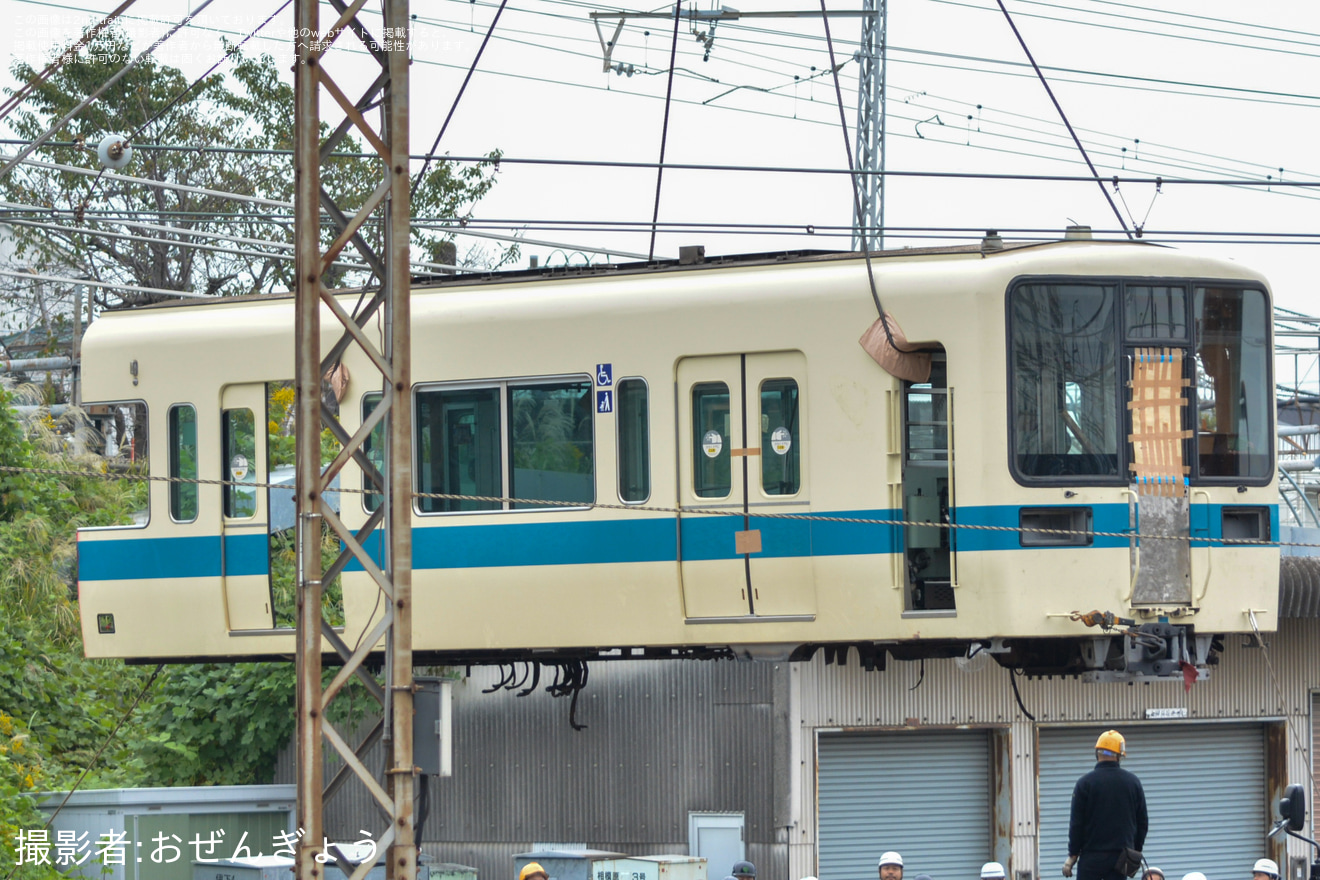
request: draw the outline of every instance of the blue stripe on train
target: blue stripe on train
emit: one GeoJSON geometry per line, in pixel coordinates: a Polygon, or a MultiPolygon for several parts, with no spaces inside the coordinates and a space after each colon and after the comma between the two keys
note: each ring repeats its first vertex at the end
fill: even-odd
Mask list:
{"type": "MultiPolygon", "coordinates": [[[[174,538],[133,538],[80,541],[78,545],[79,580],[93,580],[219,577],[222,573],[220,554],[220,540],[218,536],[190,536],[174,538]]],[[[265,575],[269,568],[269,545],[265,533],[226,536],[227,572],[232,575],[265,575]]]]}
{"type": "MultiPolygon", "coordinates": [[[[677,530],[674,518],[589,521],[458,525],[421,526],[414,529],[414,569],[423,569],[677,561],[677,530]]],[[[127,537],[113,540],[87,540],[79,542],[79,579],[85,581],[129,579],[220,577],[219,540],[215,535],[172,538],[127,537]]],[[[901,548],[901,527],[881,524],[751,517],[750,528],[762,531],[763,557],[835,556],[894,553],[901,548]]],[[[682,536],[683,559],[695,561],[733,559],[734,533],[745,528],[742,515],[701,515],[685,521],[682,536]]],[[[260,533],[227,536],[228,572],[234,575],[265,575],[269,566],[266,536],[260,533]]],[[[968,529],[957,533],[957,551],[970,552],[1018,549],[1017,531],[968,529]]],[[[1015,506],[958,507],[954,513],[959,524],[1018,528],[1020,507],[1015,506]]],[[[1222,539],[1222,505],[1194,505],[1190,532],[1195,546],[1222,539]]],[[[1094,531],[1124,534],[1129,530],[1127,504],[1092,505],[1094,531]]],[[[814,512],[824,518],[898,520],[896,510],[814,512]]],[[[1099,548],[1126,547],[1128,538],[1097,536],[1092,546],[1099,548]]],[[[380,533],[369,538],[367,550],[380,562],[380,533]]],[[[1271,535],[1278,535],[1278,507],[1271,506],[1271,535]]],[[[353,559],[347,570],[362,571],[360,563],[353,559]]]]}

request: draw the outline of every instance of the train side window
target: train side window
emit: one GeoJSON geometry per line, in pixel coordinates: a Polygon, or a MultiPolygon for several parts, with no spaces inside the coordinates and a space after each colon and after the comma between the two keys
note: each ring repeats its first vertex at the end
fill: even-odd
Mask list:
{"type": "MultiPolygon", "coordinates": [[[[144,402],[121,402],[104,404],[87,403],[84,408],[93,428],[91,444],[112,462],[115,470],[139,477],[149,475],[148,412],[144,402]]],[[[150,519],[150,483],[144,479],[133,479],[127,485],[128,496],[127,501],[133,511],[130,521],[108,526],[110,528],[147,526],[150,519]]]]}
{"type": "Polygon", "coordinates": [[[1118,345],[1115,318],[1116,285],[1095,283],[1027,283],[1013,289],[1010,300],[1010,368],[1011,372],[1013,456],[1017,472],[1027,478],[1089,477],[1122,480],[1125,476],[1120,470],[1120,387],[1118,345]]]}
{"type": "Polygon", "coordinates": [[[1270,314],[1263,291],[1250,289],[1199,287],[1194,292],[1194,325],[1196,329],[1196,371],[1198,472],[1201,477],[1268,480],[1272,470],[1273,434],[1271,422],[1272,395],[1261,391],[1271,388],[1269,338],[1270,314]]]}
{"type": "Polygon", "coordinates": [[[222,420],[222,445],[224,450],[222,479],[226,481],[223,494],[223,511],[225,516],[231,518],[250,518],[255,516],[257,503],[256,474],[255,420],[252,409],[241,408],[224,410],[222,420]]]}
{"type": "Polygon", "coordinates": [[[647,501],[650,495],[648,388],[643,379],[621,379],[616,386],[617,404],[616,411],[619,498],[626,503],[639,503],[647,501]]]}
{"type": "MultiPolygon", "coordinates": [[[[362,446],[363,455],[384,475],[384,432],[387,422],[383,419],[371,432],[365,440],[362,446]]],[[[383,493],[369,489],[374,485],[364,473],[363,478],[363,508],[370,513],[378,509],[383,502],[383,493]]],[[[364,395],[362,402],[361,414],[363,422],[370,416],[382,399],[382,394],[377,392],[364,395]]]]}
{"type": "MultiPolygon", "coordinates": [[[[473,496],[498,496],[502,495],[500,388],[418,390],[416,396],[417,492],[473,496]]],[[[501,509],[501,503],[474,499],[443,499],[419,497],[419,510],[424,513],[493,510],[501,509]]]]}
{"type": "Polygon", "coordinates": [[[704,498],[727,498],[731,491],[731,422],[729,389],[724,382],[694,384],[692,391],[693,461],[694,495],[704,498]]]}
{"type": "Polygon", "coordinates": [[[197,420],[195,407],[185,404],[171,406],[168,413],[169,451],[169,501],[171,518],[176,522],[185,523],[195,521],[198,515],[198,474],[197,420]]]}
{"type": "MultiPolygon", "coordinates": [[[[508,386],[510,498],[591,503],[594,499],[594,478],[592,381],[574,381],[513,385],[508,386]]],[[[514,503],[514,509],[529,509],[545,506],[532,503],[514,503]]]]}
{"type": "Polygon", "coordinates": [[[762,382],[760,392],[760,412],[762,489],[767,495],[784,496],[797,494],[801,485],[800,470],[801,442],[798,405],[799,391],[795,379],[768,379],[762,382]]]}

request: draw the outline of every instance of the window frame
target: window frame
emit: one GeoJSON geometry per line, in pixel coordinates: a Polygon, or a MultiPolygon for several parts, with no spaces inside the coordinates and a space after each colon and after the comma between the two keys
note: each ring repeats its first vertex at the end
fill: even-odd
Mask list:
{"type": "Polygon", "coordinates": [[[413,470],[411,507],[414,516],[424,517],[475,516],[518,514],[540,514],[559,511],[580,511],[593,508],[597,502],[598,457],[596,451],[598,447],[594,400],[595,378],[593,373],[583,372],[528,376],[517,376],[495,379],[428,382],[415,384],[411,389],[410,402],[414,432],[418,423],[419,393],[434,391],[496,390],[499,403],[500,427],[500,497],[507,497],[512,481],[512,440],[509,419],[509,387],[562,384],[568,382],[582,382],[591,388],[592,499],[575,505],[516,507],[517,501],[502,502],[498,508],[483,510],[426,511],[420,510],[421,444],[414,441],[411,445],[413,470]]]}
{"type": "Polygon", "coordinates": [[[167,507],[172,524],[188,524],[196,522],[200,513],[200,481],[194,485],[198,491],[193,516],[188,519],[177,519],[174,515],[174,502],[173,493],[175,485],[174,480],[176,446],[173,435],[171,420],[175,411],[183,407],[191,409],[193,413],[195,466],[198,471],[193,480],[200,480],[201,466],[201,435],[197,406],[189,402],[180,402],[169,405],[166,414],[167,471],[170,481],[167,485],[167,507]]]}
{"type": "Polygon", "coordinates": [[[797,375],[772,375],[761,378],[756,389],[757,408],[755,421],[758,435],[758,446],[761,450],[757,467],[757,489],[761,502],[778,502],[789,501],[799,498],[802,494],[805,482],[803,475],[803,447],[802,392],[802,384],[797,375]],[[790,436],[791,448],[796,446],[795,470],[796,488],[793,493],[773,494],[766,491],[765,482],[766,449],[760,442],[760,421],[764,414],[762,404],[765,385],[770,382],[792,382],[794,390],[794,401],[796,421],[796,436],[790,436]]]}
{"type": "MultiPolygon", "coordinates": [[[[124,399],[111,401],[83,401],[81,405],[85,410],[91,407],[141,406],[144,413],[143,421],[148,430],[147,445],[148,474],[154,476],[151,463],[153,444],[151,436],[151,409],[145,399],[124,399]]],[[[149,480],[148,484],[146,517],[142,523],[133,523],[121,525],[93,526],[78,527],[77,532],[117,531],[148,528],[151,523],[153,507],[149,480]]],[[[168,435],[168,422],[165,430],[168,435]]],[[[166,466],[168,474],[168,460],[166,466]]]]}
{"type": "MultiPolygon", "coordinates": [[[[1132,483],[1130,443],[1131,416],[1126,407],[1127,395],[1123,390],[1131,379],[1128,354],[1135,347],[1164,346],[1184,348],[1188,353],[1184,361],[1194,383],[1189,391],[1195,395],[1195,356],[1200,341],[1195,322],[1195,292],[1198,287],[1257,291],[1263,298],[1267,317],[1272,316],[1273,302],[1270,290],[1259,281],[1199,276],[1023,275],[1012,278],[1007,286],[1003,301],[1005,354],[1006,446],[1009,472],[1017,484],[1027,487],[1075,487],[1128,486],[1132,483]],[[1119,358],[1117,365],[1119,386],[1117,418],[1122,430],[1117,476],[1089,475],[1035,476],[1023,473],[1018,466],[1013,350],[1013,296],[1020,286],[1038,284],[1082,284],[1111,285],[1117,287],[1112,332],[1119,358]],[[1129,340],[1126,331],[1126,293],[1129,286],[1138,287],[1178,286],[1185,289],[1187,335],[1185,339],[1154,337],[1129,340]]],[[[1199,475],[1199,423],[1193,418],[1190,451],[1185,460],[1191,485],[1260,487],[1270,485],[1277,477],[1277,449],[1270,445],[1270,464],[1264,477],[1204,477],[1199,475]]],[[[1275,379],[1273,358],[1266,356],[1267,390],[1271,397],[1275,379]]],[[[1273,326],[1271,319],[1267,326],[1267,348],[1274,345],[1273,326]]],[[[1275,428],[1276,415],[1270,405],[1270,436],[1275,428]]]]}
{"type": "Polygon", "coordinates": [[[621,503],[630,506],[643,505],[649,502],[654,492],[654,471],[651,454],[652,449],[651,438],[652,415],[651,398],[649,382],[643,376],[625,376],[616,379],[614,383],[614,411],[616,468],[615,469],[616,495],[621,503]],[[630,381],[640,381],[645,391],[647,414],[647,430],[645,438],[646,451],[647,493],[643,499],[632,501],[623,498],[623,459],[621,423],[619,417],[621,407],[619,390],[622,384],[630,381]]]}

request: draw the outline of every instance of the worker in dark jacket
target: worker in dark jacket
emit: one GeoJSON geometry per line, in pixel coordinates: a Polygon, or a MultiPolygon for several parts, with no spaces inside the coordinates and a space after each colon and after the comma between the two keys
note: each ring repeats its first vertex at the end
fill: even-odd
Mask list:
{"type": "Polygon", "coordinates": [[[1063,866],[1063,875],[1070,878],[1079,858],[1078,880],[1126,880],[1116,865],[1124,849],[1142,850],[1148,830],[1147,806],[1142,786],[1137,776],[1119,766],[1120,759],[1126,755],[1125,740],[1117,731],[1109,730],[1100,735],[1095,746],[1097,766],[1078,780],[1072,797],[1068,857],[1063,866]]]}

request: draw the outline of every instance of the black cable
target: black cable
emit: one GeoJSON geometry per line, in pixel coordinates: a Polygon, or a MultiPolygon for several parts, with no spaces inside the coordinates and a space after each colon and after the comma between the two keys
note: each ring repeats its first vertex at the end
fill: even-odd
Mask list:
{"type": "MultiPolygon", "coordinates": [[[[924,682],[925,668],[925,660],[923,657],[920,661],[920,674],[917,682],[908,688],[909,692],[914,691],[924,682]]],[[[845,646],[844,651],[844,663],[846,663],[847,649],[845,646]]]]}
{"type": "Polygon", "coordinates": [[[424,176],[445,132],[474,73],[489,42],[508,0],[501,0],[499,6],[482,42],[452,103],[445,120],[430,150],[426,155],[423,166],[414,179],[410,191],[410,199],[414,196],[424,176]]]}
{"type": "Polygon", "coordinates": [[[173,98],[162,108],[127,137],[127,141],[131,143],[144,130],[172,108],[199,85],[255,35],[268,24],[281,12],[291,4],[292,0],[284,0],[283,4],[237,44],[213,64],[209,69],[173,98]]]}
{"type": "Polygon", "coordinates": [[[999,7],[1041,82],[1091,172],[1094,179],[1129,239],[1133,237],[1113,200],[1106,189],[1080,140],[1076,134],[1043,73],[1040,69],[1002,0],[996,0],[999,7]]]}
{"type": "MultiPolygon", "coordinates": [[[[820,0],[820,4],[837,102],[847,161],[848,171],[854,197],[855,217],[860,221],[863,215],[860,191],[855,170],[838,73],[840,65],[836,62],[833,42],[825,0],[820,0]]],[[[865,230],[861,230],[861,243],[866,265],[870,291],[889,346],[896,351],[904,351],[895,344],[886,314],[881,302],[875,280],[871,257],[870,244],[865,235],[865,230]]]]}
{"type": "Polygon", "coordinates": [[[665,101],[660,150],[657,171],[657,177],[648,260],[654,260],[658,216],[664,167],[664,161],[667,143],[667,133],[671,106],[677,47],[677,40],[682,6],[680,0],[675,0],[673,31],[665,101]]]}
{"type": "Polygon", "coordinates": [[[1018,672],[1012,668],[1009,668],[1010,679],[1018,707],[1026,718],[1034,722],[1036,719],[1026,708],[1019,691],[1017,680],[1018,672]]]}

